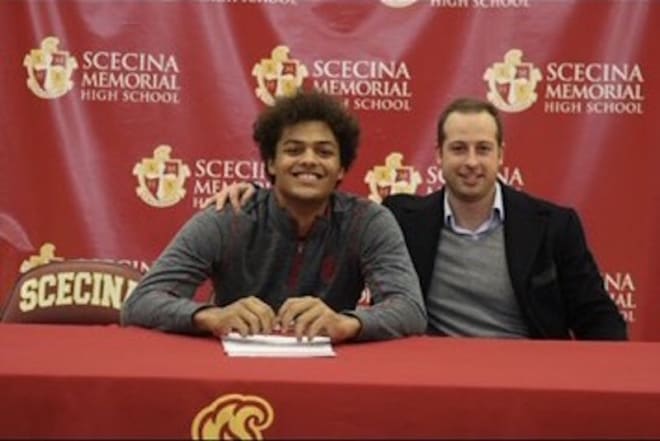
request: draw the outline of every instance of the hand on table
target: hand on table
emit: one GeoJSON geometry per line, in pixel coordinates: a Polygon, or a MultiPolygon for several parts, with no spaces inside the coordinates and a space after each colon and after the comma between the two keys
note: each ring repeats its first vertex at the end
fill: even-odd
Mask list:
{"type": "Polygon", "coordinates": [[[331,341],[336,343],[353,338],[358,334],[361,328],[361,323],[357,318],[335,312],[323,302],[320,298],[311,296],[288,298],[279,309],[276,319],[283,332],[291,332],[300,340],[304,337],[311,338],[322,335],[330,337],[331,341]]]}
{"type": "Polygon", "coordinates": [[[223,336],[233,331],[238,333],[242,336],[257,334],[268,334],[272,332],[275,325],[275,314],[271,307],[258,298],[253,296],[240,299],[225,307],[212,307],[203,309],[196,312],[193,317],[193,322],[198,329],[209,332],[218,337],[223,336]]]}

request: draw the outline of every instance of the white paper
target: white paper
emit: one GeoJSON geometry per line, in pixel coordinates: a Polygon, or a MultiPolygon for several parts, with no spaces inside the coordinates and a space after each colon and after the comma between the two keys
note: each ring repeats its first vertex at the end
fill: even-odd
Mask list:
{"type": "Polygon", "coordinates": [[[236,333],[231,333],[221,339],[226,355],[233,357],[332,357],[336,355],[331,345],[329,337],[318,336],[313,338],[311,341],[304,337],[301,341],[298,341],[295,336],[281,335],[256,335],[243,337],[236,333]]]}

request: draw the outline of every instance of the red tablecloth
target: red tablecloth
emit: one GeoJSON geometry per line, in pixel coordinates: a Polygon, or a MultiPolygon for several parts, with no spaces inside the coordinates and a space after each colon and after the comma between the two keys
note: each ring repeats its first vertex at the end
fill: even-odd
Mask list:
{"type": "Polygon", "coordinates": [[[136,328],[1,324],[0,329],[0,437],[156,437],[189,438],[193,436],[280,437],[591,437],[660,437],[660,343],[546,342],[419,337],[388,342],[337,346],[337,358],[302,359],[226,358],[218,340],[172,335],[136,328]]]}

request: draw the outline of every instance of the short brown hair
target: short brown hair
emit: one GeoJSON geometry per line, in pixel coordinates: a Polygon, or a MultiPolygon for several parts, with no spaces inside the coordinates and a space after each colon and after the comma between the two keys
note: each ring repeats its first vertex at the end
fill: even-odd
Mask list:
{"type": "Polygon", "coordinates": [[[497,108],[490,102],[474,98],[466,97],[462,97],[454,100],[445,108],[440,116],[437,126],[437,141],[439,147],[443,145],[446,137],[444,130],[444,125],[449,115],[454,112],[463,113],[475,113],[486,112],[494,118],[497,129],[496,138],[499,147],[503,142],[503,125],[497,108]]]}

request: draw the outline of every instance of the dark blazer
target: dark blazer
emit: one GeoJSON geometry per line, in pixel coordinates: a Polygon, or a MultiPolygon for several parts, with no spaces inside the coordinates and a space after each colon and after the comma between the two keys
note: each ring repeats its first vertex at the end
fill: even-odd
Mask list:
{"type": "MultiPolygon", "coordinates": [[[[528,195],[501,183],[505,215],[504,230],[507,263],[512,286],[523,316],[533,338],[558,339],[600,339],[627,340],[626,325],[617,308],[605,290],[597,265],[588,248],[579,217],[575,211],[528,195]]],[[[403,231],[425,298],[428,294],[444,217],[443,190],[424,197],[400,194],[389,197],[382,203],[393,212],[403,231]]]]}

